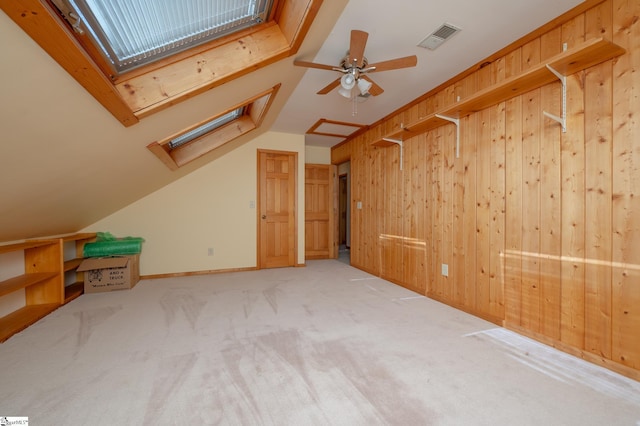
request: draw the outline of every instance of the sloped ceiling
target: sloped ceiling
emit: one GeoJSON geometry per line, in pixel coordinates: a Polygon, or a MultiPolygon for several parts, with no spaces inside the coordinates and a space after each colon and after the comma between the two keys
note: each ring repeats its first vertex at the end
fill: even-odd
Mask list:
{"type": "MultiPolygon", "coordinates": [[[[4,12],[0,12],[0,76],[4,82],[0,99],[0,177],[3,183],[0,187],[0,242],[75,232],[118,210],[232,150],[268,130],[304,73],[292,66],[293,58],[282,60],[148,117],[130,127],[124,127],[16,25],[4,12]],[[282,83],[272,106],[261,127],[173,173],[145,147],[150,143],[166,137],[282,83]]],[[[331,7],[321,8],[303,44],[319,48],[344,7],[346,0],[331,1],[331,7]]]]}
{"type": "MultiPolygon", "coordinates": [[[[207,163],[267,130],[303,134],[321,118],[369,125],[516,39],[581,2],[574,0],[487,0],[483,2],[415,0],[391,3],[383,0],[325,0],[296,58],[337,65],[348,47],[350,29],[360,29],[370,33],[365,55],[373,62],[414,54],[419,55],[417,68],[373,74],[372,78],[385,89],[384,93],[359,105],[357,115],[352,115],[352,106],[335,92],[322,96],[314,94],[336,77],[330,71],[310,70],[293,66],[293,57],[260,69],[149,117],[128,128],[123,127],[73,79],[1,11],[0,16],[0,73],[3,83],[0,102],[0,242],[74,232],[116,211],[207,163]],[[245,136],[175,172],[170,171],[146,149],[146,145],[174,133],[271,87],[279,83],[283,84],[261,129],[245,136]],[[435,51],[427,51],[415,45],[444,21],[459,26],[464,30],[435,51]]],[[[323,136],[306,136],[309,145],[330,146],[342,140],[323,136]]]]}
{"type": "MultiPolygon", "coordinates": [[[[382,0],[350,0],[322,46],[316,50],[314,45],[304,45],[297,55],[298,59],[337,66],[349,48],[350,31],[355,28],[369,33],[365,54],[370,63],[417,54],[418,63],[417,67],[369,74],[386,92],[357,105],[357,114],[353,114],[353,104],[334,90],[325,96],[315,93],[341,75],[335,71],[308,69],[273,126],[274,130],[303,134],[321,118],[336,121],[370,125],[437,86],[483,60],[510,43],[522,37],[582,2],[577,0],[485,0],[481,1],[459,0],[416,0],[393,2],[382,0]],[[435,50],[418,47],[418,43],[445,23],[452,24],[462,30],[435,50]]],[[[305,142],[310,145],[331,146],[344,139],[324,136],[308,135],[305,142]]]]}

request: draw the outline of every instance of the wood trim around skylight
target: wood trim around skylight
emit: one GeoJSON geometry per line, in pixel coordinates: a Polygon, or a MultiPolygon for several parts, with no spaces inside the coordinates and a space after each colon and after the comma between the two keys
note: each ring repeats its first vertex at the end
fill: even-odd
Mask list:
{"type": "Polygon", "coordinates": [[[171,170],[175,170],[243,135],[260,127],[265,116],[271,106],[281,84],[270,89],[226,110],[221,112],[161,140],[150,144],[146,147],[155,155],[171,170]],[[207,123],[240,108],[244,109],[244,114],[228,123],[221,126],[202,136],[173,149],[169,145],[170,141],[207,123]]]}
{"type": "Polygon", "coordinates": [[[253,30],[216,40],[176,59],[167,60],[113,80],[103,72],[83,49],[72,33],[71,29],[61,20],[47,2],[39,0],[0,1],[0,8],[15,22],[117,119],[125,126],[131,126],[144,117],[296,53],[321,5],[324,0],[279,0],[274,21],[258,26],[253,30]],[[224,56],[225,61],[213,60],[224,56]]]}

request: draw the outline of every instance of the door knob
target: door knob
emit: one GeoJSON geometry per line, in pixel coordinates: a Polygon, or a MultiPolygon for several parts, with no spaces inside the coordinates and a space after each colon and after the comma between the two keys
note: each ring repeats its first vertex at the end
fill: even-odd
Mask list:
{"type": "Polygon", "coordinates": [[[266,219],[266,215],[262,215],[262,219],[266,219]]]}

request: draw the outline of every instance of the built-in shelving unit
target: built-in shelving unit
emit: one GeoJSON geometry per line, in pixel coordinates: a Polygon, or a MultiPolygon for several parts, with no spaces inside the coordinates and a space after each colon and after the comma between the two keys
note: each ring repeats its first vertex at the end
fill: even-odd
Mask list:
{"type": "Polygon", "coordinates": [[[20,251],[24,251],[24,274],[0,281],[0,298],[17,291],[24,291],[25,306],[0,318],[0,342],[4,341],[16,333],[34,323],[54,310],[61,305],[63,299],[62,264],[62,240],[58,239],[36,240],[2,246],[0,246],[0,254],[20,251]]]}
{"type": "Polygon", "coordinates": [[[560,75],[567,76],[622,55],[625,49],[603,38],[594,38],[570,49],[566,50],[543,63],[533,67],[519,74],[488,87],[456,103],[443,108],[409,123],[403,123],[377,141],[373,142],[373,146],[384,147],[397,145],[397,141],[403,141],[449,123],[466,116],[543,86],[558,80],[560,75]]]}
{"type": "Polygon", "coordinates": [[[64,255],[64,270],[65,278],[71,274],[75,277],[74,282],[70,284],[65,284],[64,291],[64,303],[67,303],[83,294],[84,290],[83,272],[76,272],[77,268],[84,259],[83,256],[83,250],[86,243],[94,241],[96,237],[96,233],[80,233],[62,237],[63,245],[74,243],[73,257],[66,259],[66,255],[64,255]]]}
{"type": "Polygon", "coordinates": [[[16,252],[23,252],[24,260],[24,273],[0,281],[0,299],[24,291],[24,305],[12,312],[0,317],[0,342],[4,341],[47,315],[62,305],[74,299],[83,293],[83,278],[81,272],[74,272],[82,261],[83,245],[92,241],[96,238],[96,233],[80,233],[57,238],[34,240],[0,246],[0,255],[16,252]],[[74,257],[65,260],[65,244],[74,243],[74,257]],[[75,274],[75,282],[65,287],[65,274],[75,274]]]}

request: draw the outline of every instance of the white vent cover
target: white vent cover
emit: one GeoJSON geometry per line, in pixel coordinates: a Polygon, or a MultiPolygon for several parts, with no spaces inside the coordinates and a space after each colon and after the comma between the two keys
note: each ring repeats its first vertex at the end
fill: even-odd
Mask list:
{"type": "Polygon", "coordinates": [[[432,33],[419,43],[418,46],[432,50],[436,49],[440,45],[461,30],[461,29],[449,23],[446,23],[432,33]]]}

